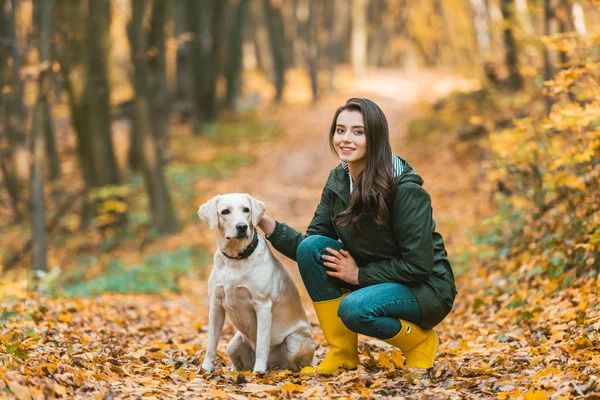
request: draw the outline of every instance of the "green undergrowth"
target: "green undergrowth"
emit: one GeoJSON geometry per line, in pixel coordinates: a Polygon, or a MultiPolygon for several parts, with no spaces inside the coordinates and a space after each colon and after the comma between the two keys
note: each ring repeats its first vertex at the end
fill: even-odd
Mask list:
{"type": "Polygon", "coordinates": [[[183,277],[192,277],[195,271],[203,266],[210,257],[209,253],[201,247],[192,248],[182,247],[171,251],[167,251],[146,255],[141,263],[133,265],[126,265],[122,259],[116,258],[100,267],[100,271],[90,278],[86,278],[87,271],[92,268],[96,268],[99,261],[94,256],[82,257],[81,263],[75,271],[70,271],[61,277],[58,271],[39,274],[39,288],[42,293],[47,295],[72,297],[83,296],[95,296],[106,292],[119,293],[159,293],[165,290],[176,292],[180,291],[179,279],[183,277]]]}

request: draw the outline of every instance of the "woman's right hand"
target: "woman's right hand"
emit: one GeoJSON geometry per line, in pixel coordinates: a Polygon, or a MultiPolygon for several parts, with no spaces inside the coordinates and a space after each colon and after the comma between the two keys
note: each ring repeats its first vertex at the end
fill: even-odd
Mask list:
{"type": "Polygon", "coordinates": [[[275,220],[266,214],[265,213],[259,222],[258,221],[258,226],[263,232],[266,236],[268,236],[273,233],[273,232],[275,228],[275,220]]]}

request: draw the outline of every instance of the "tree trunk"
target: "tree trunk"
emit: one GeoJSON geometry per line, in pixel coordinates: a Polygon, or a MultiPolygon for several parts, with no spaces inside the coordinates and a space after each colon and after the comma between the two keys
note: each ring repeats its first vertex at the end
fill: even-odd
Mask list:
{"type": "MultiPolygon", "coordinates": [[[[148,64],[152,61],[147,58],[152,53],[146,43],[146,32],[144,28],[144,15],[148,2],[144,0],[132,0],[132,17],[128,27],[134,68],[134,86],[135,92],[133,134],[141,145],[141,165],[150,202],[151,215],[153,224],[160,233],[172,233],[179,230],[177,219],[172,204],[163,169],[156,135],[152,133],[153,129],[150,115],[153,110],[148,97],[149,91],[147,87],[148,77],[148,64]]],[[[156,3],[151,10],[157,11],[156,3]]]]}
{"type": "MultiPolygon", "coordinates": [[[[553,11],[551,3],[551,0],[544,0],[544,11],[543,32],[545,36],[549,36],[551,33],[551,21],[553,17],[553,11]]],[[[552,63],[550,57],[550,53],[548,47],[544,45],[543,53],[544,67],[544,80],[547,81],[553,79],[554,73],[552,63]]],[[[545,95],[545,108],[546,114],[549,114],[553,103],[552,97],[548,95],[545,95]]]]}
{"type": "MultiPolygon", "coordinates": [[[[49,178],[51,181],[55,181],[59,179],[61,175],[61,169],[56,144],[52,112],[52,107],[49,101],[45,101],[43,112],[44,130],[44,140],[46,157],[48,158],[49,178]]],[[[47,79],[51,80],[52,75],[47,79]]]]}
{"type": "MultiPolygon", "coordinates": [[[[59,55],[69,97],[72,121],[78,140],[78,151],[86,184],[87,190],[107,185],[119,184],[119,175],[113,148],[110,125],[109,104],[109,89],[107,73],[108,44],[110,21],[110,3],[105,1],[83,0],[62,0],[57,3],[61,23],[60,28],[62,36],[59,55]]],[[[82,219],[82,227],[87,228],[90,224],[93,211],[89,198],[85,195],[82,219]]]]}
{"type": "Polygon", "coordinates": [[[508,73],[508,77],[506,80],[506,85],[507,89],[515,91],[521,89],[522,85],[522,77],[519,71],[518,64],[518,57],[517,46],[513,31],[513,27],[515,26],[514,11],[514,0],[501,0],[501,10],[504,21],[504,27],[503,32],[505,51],[505,62],[508,73]]]}
{"type": "MultiPolygon", "coordinates": [[[[43,105],[43,136],[44,134],[45,155],[48,161],[49,177],[50,181],[55,181],[60,177],[61,173],[60,164],[56,147],[54,128],[52,116],[52,106],[47,98],[43,105]]],[[[42,13],[45,12],[44,8],[49,6],[38,0],[33,0],[33,28],[31,34],[31,43],[39,43],[41,39],[39,37],[40,21],[42,21],[42,13]]],[[[49,84],[52,87],[53,75],[51,71],[48,78],[49,84]]],[[[51,0],[52,8],[54,8],[54,0],[51,0]]],[[[46,96],[50,95],[47,92],[46,96]]]]}
{"type": "Polygon", "coordinates": [[[329,49],[329,69],[328,88],[331,93],[334,89],[335,66],[340,62],[340,50],[343,34],[344,27],[349,23],[349,18],[348,7],[344,4],[345,0],[333,0],[328,3],[331,8],[330,29],[331,35],[329,49]]]}
{"type": "Polygon", "coordinates": [[[266,24],[268,29],[272,55],[274,70],[276,93],[275,100],[278,104],[281,102],[284,86],[284,79],[285,69],[283,49],[284,49],[284,40],[283,19],[281,9],[282,5],[281,3],[275,4],[269,0],[263,0],[264,11],[266,18],[266,24]]]}
{"type": "Polygon", "coordinates": [[[318,82],[318,65],[319,49],[317,37],[318,25],[317,9],[318,5],[318,0],[309,0],[308,6],[309,12],[308,18],[306,22],[306,43],[307,57],[306,57],[308,65],[311,84],[312,100],[314,104],[319,100],[318,82]]]}
{"type": "Polygon", "coordinates": [[[244,29],[244,25],[246,10],[250,0],[240,0],[236,10],[235,18],[230,31],[228,49],[229,51],[226,69],[226,96],[225,103],[228,108],[235,109],[235,104],[236,98],[241,90],[242,55],[242,37],[244,29]]]}
{"type": "MultiPolygon", "coordinates": [[[[574,25],[571,12],[572,6],[570,0],[560,0],[560,5],[556,9],[554,15],[557,19],[559,24],[559,32],[563,34],[574,31],[574,25]]],[[[566,51],[559,51],[560,68],[565,69],[569,68],[569,61],[568,56],[566,51]]]]}
{"type": "Polygon", "coordinates": [[[436,43],[438,43],[438,53],[436,57],[436,65],[442,63],[444,59],[444,56],[439,49],[440,46],[445,49],[452,64],[456,64],[456,52],[454,48],[451,33],[441,0],[433,0],[433,7],[435,15],[435,26],[439,27],[436,37],[436,43]]]}
{"type": "Polygon", "coordinates": [[[16,0],[0,0],[0,5],[4,14],[4,24],[0,28],[0,35],[5,38],[7,45],[0,47],[0,89],[3,93],[2,110],[4,114],[7,146],[3,151],[4,155],[0,160],[1,166],[5,177],[7,189],[11,199],[16,221],[22,220],[26,206],[27,192],[29,177],[29,157],[24,129],[25,123],[24,117],[25,113],[23,102],[23,85],[20,77],[21,57],[15,31],[15,16],[16,0]]]}
{"type": "Polygon", "coordinates": [[[572,12],[574,28],[580,36],[584,36],[587,34],[587,30],[585,20],[585,15],[583,7],[579,1],[575,1],[572,8],[572,12]]]}
{"type": "Polygon", "coordinates": [[[35,270],[47,271],[46,228],[45,218],[43,162],[44,154],[44,138],[43,131],[47,129],[46,121],[48,106],[48,95],[51,89],[50,75],[51,73],[50,44],[52,15],[54,0],[45,0],[40,3],[39,22],[39,52],[40,70],[37,99],[34,105],[34,118],[32,130],[32,140],[33,160],[31,178],[31,203],[32,243],[32,265],[35,270]]]}
{"type": "Polygon", "coordinates": [[[478,51],[484,63],[490,61],[491,55],[491,41],[488,23],[488,14],[487,7],[484,0],[470,0],[470,3],[472,11],[473,24],[478,51]]]}
{"type": "Polygon", "coordinates": [[[366,71],[367,51],[367,26],[366,19],[368,3],[368,0],[352,0],[352,68],[355,76],[360,77],[364,75],[366,71]]]}
{"type": "MultiPolygon", "coordinates": [[[[204,2],[193,0],[188,0],[187,7],[188,27],[193,36],[189,44],[190,52],[189,56],[192,85],[192,94],[195,117],[195,133],[200,133],[205,124],[213,122],[217,119],[219,110],[216,86],[221,64],[220,61],[227,0],[215,0],[204,2]],[[207,35],[211,36],[210,49],[204,48],[203,44],[207,35]],[[210,25],[210,29],[206,29],[205,25],[210,25]]],[[[241,33],[239,41],[240,63],[241,61],[241,33]]]]}
{"type": "Polygon", "coordinates": [[[252,39],[254,44],[256,59],[256,68],[259,70],[272,81],[275,82],[275,78],[273,56],[264,8],[262,2],[254,2],[251,8],[252,14],[250,31],[252,32],[252,39]]]}
{"type": "Polygon", "coordinates": [[[167,149],[168,139],[168,126],[171,102],[169,96],[167,85],[166,51],[165,32],[166,26],[171,10],[171,0],[154,0],[152,3],[150,32],[148,42],[148,76],[149,96],[151,103],[152,132],[158,145],[159,153],[159,160],[162,164],[164,160],[163,151],[167,149]]]}

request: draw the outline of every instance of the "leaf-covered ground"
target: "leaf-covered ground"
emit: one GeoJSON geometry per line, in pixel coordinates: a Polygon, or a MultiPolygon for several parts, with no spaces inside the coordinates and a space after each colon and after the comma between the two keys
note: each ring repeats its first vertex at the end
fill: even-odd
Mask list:
{"type": "MultiPolygon", "coordinates": [[[[234,374],[223,348],[236,330],[228,323],[221,338],[219,367],[213,375],[203,375],[199,370],[207,340],[207,305],[205,281],[182,280],[182,294],[142,295],[104,295],[91,298],[59,299],[29,293],[25,284],[0,286],[0,397],[26,399],[61,398],[305,398],[407,397],[412,398],[600,398],[600,313],[598,296],[600,281],[585,273],[568,272],[552,279],[529,267],[509,274],[507,269],[486,270],[477,259],[477,249],[470,244],[469,233],[488,211],[490,188],[485,185],[476,157],[455,145],[450,135],[426,139],[406,135],[407,122],[416,116],[415,102],[420,99],[432,100],[457,86],[470,84],[436,74],[405,75],[381,71],[312,107],[289,101],[287,106],[266,110],[285,132],[280,139],[256,146],[257,163],[236,173],[231,179],[198,180],[193,187],[201,195],[190,200],[190,216],[212,193],[248,192],[265,201],[269,214],[301,230],[309,221],[330,168],[337,162],[328,152],[326,134],[333,112],[347,97],[359,95],[373,98],[388,116],[394,150],[409,161],[425,179],[425,187],[433,196],[434,215],[452,256],[467,254],[455,259],[459,294],[452,314],[437,328],[441,341],[438,359],[431,372],[405,370],[401,354],[382,342],[360,336],[361,365],[358,370],[331,377],[303,376],[285,371],[273,371],[263,375],[234,374]]],[[[214,238],[199,221],[184,233],[214,251],[214,238]]],[[[304,288],[300,290],[318,342],[325,343],[304,288]]],[[[279,257],[301,287],[294,263],[279,257]]],[[[315,364],[326,353],[326,345],[317,349],[315,364]]]]}

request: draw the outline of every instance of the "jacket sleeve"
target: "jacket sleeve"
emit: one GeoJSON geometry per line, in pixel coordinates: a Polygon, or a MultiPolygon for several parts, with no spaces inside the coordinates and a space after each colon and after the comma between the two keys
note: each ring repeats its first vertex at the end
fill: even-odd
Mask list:
{"type": "Polygon", "coordinates": [[[307,230],[307,234],[302,234],[284,223],[276,222],[274,231],[267,238],[272,244],[274,248],[292,260],[296,261],[296,255],[297,249],[300,244],[307,236],[316,235],[326,236],[337,240],[338,236],[331,218],[330,208],[331,192],[326,186],[323,190],[320,202],[316,209],[312,220],[307,230]]]}
{"type": "Polygon", "coordinates": [[[397,258],[389,259],[370,263],[359,269],[359,285],[366,286],[387,282],[398,282],[408,286],[427,279],[431,276],[434,262],[433,229],[433,221],[430,195],[421,187],[413,183],[406,183],[399,186],[390,214],[392,229],[400,251],[397,258]]]}

